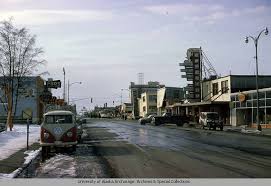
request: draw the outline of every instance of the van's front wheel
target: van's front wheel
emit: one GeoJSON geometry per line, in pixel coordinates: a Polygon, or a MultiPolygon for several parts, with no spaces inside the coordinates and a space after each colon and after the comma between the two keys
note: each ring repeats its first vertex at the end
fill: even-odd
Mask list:
{"type": "Polygon", "coordinates": [[[73,145],[72,147],[72,151],[75,152],[76,150],[76,145],[73,145]]]}
{"type": "Polygon", "coordinates": [[[45,160],[48,156],[48,155],[50,148],[51,147],[43,146],[42,147],[42,152],[41,157],[42,155],[42,161],[46,161],[45,160]]]}

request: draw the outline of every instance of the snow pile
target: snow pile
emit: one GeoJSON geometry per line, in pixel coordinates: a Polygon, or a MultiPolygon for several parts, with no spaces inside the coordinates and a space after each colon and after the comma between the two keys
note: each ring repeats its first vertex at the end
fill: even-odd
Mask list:
{"type": "MultiPolygon", "coordinates": [[[[14,125],[13,131],[5,131],[0,133],[0,160],[6,159],[7,158],[11,155],[20,150],[26,147],[27,139],[27,126],[25,125],[14,125]]],[[[34,142],[38,142],[38,141],[40,134],[40,126],[38,125],[30,125],[29,130],[29,145],[33,144],[34,142]]]]}
{"type": "Polygon", "coordinates": [[[48,177],[65,178],[69,177],[72,178],[76,177],[76,163],[74,158],[72,157],[61,154],[59,154],[47,160],[42,167],[40,171],[43,178],[44,177],[48,177]]]}
{"type": "Polygon", "coordinates": [[[36,158],[39,154],[41,150],[42,149],[37,150],[27,151],[23,153],[29,155],[25,157],[25,160],[24,165],[29,165],[27,164],[31,163],[32,160],[36,158]]]}
{"type": "Polygon", "coordinates": [[[247,133],[254,134],[261,134],[261,131],[257,130],[251,130],[241,129],[241,133],[245,133],[249,134],[247,133]]]}

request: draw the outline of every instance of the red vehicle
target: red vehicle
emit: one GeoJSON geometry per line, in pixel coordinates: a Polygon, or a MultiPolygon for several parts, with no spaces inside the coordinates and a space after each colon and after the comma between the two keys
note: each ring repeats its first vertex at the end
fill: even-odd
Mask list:
{"type": "Polygon", "coordinates": [[[48,154],[51,150],[51,148],[59,147],[68,148],[72,148],[73,151],[77,150],[76,149],[78,135],[77,132],[77,126],[74,114],[70,111],[66,111],[58,110],[56,111],[51,111],[44,114],[44,120],[41,126],[40,140],[40,144],[42,148],[42,158],[47,157],[48,154]]]}

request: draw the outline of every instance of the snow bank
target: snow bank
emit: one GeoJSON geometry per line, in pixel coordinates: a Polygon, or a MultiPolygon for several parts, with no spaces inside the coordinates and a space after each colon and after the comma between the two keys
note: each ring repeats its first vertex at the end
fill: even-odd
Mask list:
{"type": "Polygon", "coordinates": [[[40,170],[42,177],[47,177],[52,178],[50,177],[63,178],[68,178],[66,177],[72,178],[76,177],[76,162],[74,158],[66,155],[60,154],[57,155],[47,160],[42,167],[42,169],[40,170]]]}
{"type": "MultiPolygon", "coordinates": [[[[26,147],[27,139],[27,128],[26,124],[24,125],[15,124],[13,130],[14,131],[5,131],[0,133],[0,160],[6,159],[7,158],[11,155],[20,150],[26,147]]],[[[40,126],[38,125],[30,125],[29,130],[29,145],[33,144],[33,143],[38,141],[40,134],[40,126]]]]}

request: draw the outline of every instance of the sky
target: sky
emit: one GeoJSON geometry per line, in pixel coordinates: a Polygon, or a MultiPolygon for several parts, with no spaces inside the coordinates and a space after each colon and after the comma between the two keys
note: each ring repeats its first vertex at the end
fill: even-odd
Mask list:
{"type": "MultiPolygon", "coordinates": [[[[158,81],[167,86],[183,87],[187,84],[186,80],[181,78],[179,63],[185,60],[187,49],[201,47],[215,68],[218,74],[222,76],[232,74],[255,74],[255,47],[252,40],[246,45],[245,36],[257,36],[260,31],[267,27],[271,30],[271,0],[242,0],[238,1],[226,0],[154,0],[55,0],[0,0],[0,21],[13,17],[14,25],[28,28],[31,34],[37,35],[37,45],[43,47],[45,52],[42,57],[47,61],[47,65],[40,68],[40,72],[48,71],[50,74],[42,77],[63,80],[63,67],[65,68],[67,81],[74,82],[82,82],[82,84],[75,83],[70,86],[70,100],[74,101],[80,110],[84,105],[88,110],[96,105],[102,106],[107,102],[109,106],[120,104],[122,94],[122,102],[129,102],[129,94],[127,90],[131,82],[138,82],[137,73],[144,73],[144,82],[153,81],[158,81]],[[76,100],[93,97],[93,103],[88,99],[76,101],[76,100]]],[[[258,50],[259,68],[259,74],[270,74],[271,64],[271,32],[267,36],[263,34],[259,40],[258,50]]],[[[63,89],[59,89],[52,92],[57,96],[62,97],[63,89]]]]}

